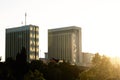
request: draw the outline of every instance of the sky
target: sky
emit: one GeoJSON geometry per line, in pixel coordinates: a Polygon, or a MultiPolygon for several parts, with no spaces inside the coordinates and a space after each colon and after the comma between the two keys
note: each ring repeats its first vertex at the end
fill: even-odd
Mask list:
{"type": "Polygon", "coordinates": [[[71,26],[77,26],[82,28],[82,51],[84,52],[97,53],[104,54],[110,56],[120,56],[119,54],[120,52],[120,23],[120,1],[118,0],[0,0],[0,57],[1,55],[3,60],[4,60],[5,52],[5,29],[7,28],[18,27],[24,25],[25,21],[25,11],[27,14],[27,24],[31,24],[39,26],[39,31],[40,39],[39,37],[40,43],[39,42],[40,50],[40,57],[44,57],[44,52],[47,52],[48,50],[48,36],[47,38],[48,32],[47,34],[48,29],[64,27],[71,26]]]}

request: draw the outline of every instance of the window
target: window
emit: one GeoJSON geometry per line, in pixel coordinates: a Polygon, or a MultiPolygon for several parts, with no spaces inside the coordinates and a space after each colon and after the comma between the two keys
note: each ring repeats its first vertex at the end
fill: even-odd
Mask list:
{"type": "Polygon", "coordinates": [[[31,37],[34,35],[30,34],[30,38],[31,37]]]}
{"type": "Polygon", "coordinates": [[[39,56],[36,56],[36,59],[39,60],[39,56]]]}
{"type": "Polygon", "coordinates": [[[33,38],[35,38],[35,34],[34,33],[33,38]]]}
{"type": "Polygon", "coordinates": [[[32,42],[30,39],[30,44],[31,46],[32,42]]]}
{"type": "Polygon", "coordinates": [[[39,36],[40,35],[36,34],[36,38],[39,38],[39,36]]]}
{"type": "Polygon", "coordinates": [[[30,59],[34,59],[36,57],[34,55],[30,55],[30,59]]]}
{"type": "Polygon", "coordinates": [[[32,26],[31,28],[30,26],[30,30],[33,30],[32,26]]]}
{"type": "Polygon", "coordinates": [[[39,52],[39,50],[40,49],[36,48],[36,51],[39,52]]]}
{"type": "Polygon", "coordinates": [[[39,28],[36,28],[36,31],[39,31],[39,28]]]}
{"type": "Polygon", "coordinates": [[[34,47],[30,47],[30,51],[35,52],[35,48],[34,47]]]}
{"type": "Polygon", "coordinates": [[[39,45],[39,42],[36,42],[36,45],[39,45]]]}
{"type": "Polygon", "coordinates": [[[35,48],[33,48],[33,51],[35,51],[35,48]]]}
{"type": "Polygon", "coordinates": [[[30,47],[30,51],[33,51],[32,48],[33,47],[30,47]]]}
{"type": "Polygon", "coordinates": [[[33,45],[35,45],[35,41],[33,41],[33,45]]]}

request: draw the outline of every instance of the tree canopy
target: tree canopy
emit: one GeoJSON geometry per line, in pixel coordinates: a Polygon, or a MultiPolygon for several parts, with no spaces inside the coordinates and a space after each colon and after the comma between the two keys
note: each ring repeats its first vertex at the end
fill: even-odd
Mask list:
{"type": "Polygon", "coordinates": [[[80,80],[119,80],[120,78],[120,76],[115,76],[118,74],[115,72],[119,72],[117,70],[112,64],[109,58],[103,55],[104,56],[101,56],[97,53],[96,53],[92,60],[93,66],[92,67],[85,71],[80,74],[80,80]]]}

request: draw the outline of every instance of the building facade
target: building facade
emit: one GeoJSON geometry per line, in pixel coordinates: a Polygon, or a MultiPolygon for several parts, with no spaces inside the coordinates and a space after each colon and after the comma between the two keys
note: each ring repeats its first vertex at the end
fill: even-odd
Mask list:
{"type": "Polygon", "coordinates": [[[82,62],[82,52],[81,54],[82,48],[82,39],[81,28],[79,27],[74,26],[70,26],[70,27],[59,28],[55,29],[49,29],[48,32],[48,57],[49,59],[54,58],[66,61],[71,63],[74,64],[80,65],[82,62]]]}
{"type": "Polygon", "coordinates": [[[94,54],[86,52],[82,52],[83,56],[83,66],[89,67],[92,66],[92,60],[94,56],[94,54]]]}
{"type": "Polygon", "coordinates": [[[6,29],[6,55],[5,55],[7,60],[8,57],[13,57],[11,58],[16,59],[16,55],[21,52],[22,47],[25,47],[27,55],[27,61],[35,60],[39,59],[39,27],[34,25],[27,25],[23,26],[14,28],[10,28],[6,29]]]}

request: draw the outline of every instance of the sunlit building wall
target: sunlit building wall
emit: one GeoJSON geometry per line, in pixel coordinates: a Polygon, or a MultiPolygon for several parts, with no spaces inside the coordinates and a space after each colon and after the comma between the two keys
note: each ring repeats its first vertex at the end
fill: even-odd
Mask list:
{"type": "Polygon", "coordinates": [[[89,67],[92,66],[92,60],[95,54],[86,52],[82,52],[83,56],[83,66],[89,67]]]}
{"type": "Polygon", "coordinates": [[[23,26],[14,28],[10,28],[6,29],[6,56],[5,54],[6,58],[11,57],[14,59],[16,59],[16,55],[21,52],[22,47],[25,47],[26,48],[27,56],[27,60],[29,61],[34,60],[38,60],[39,58],[39,27],[34,25],[27,25],[23,26]]]}
{"type": "Polygon", "coordinates": [[[82,52],[81,54],[82,48],[82,42],[81,44],[82,40],[81,29],[82,28],[74,26],[70,26],[70,27],[59,28],[55,29],[49,29],[48,32],[48,58],[51,59],[49,58],[54,58],[62,60],[69,62],[73,64],[78,64],[79,66],[82,62],[82,52]]]}

